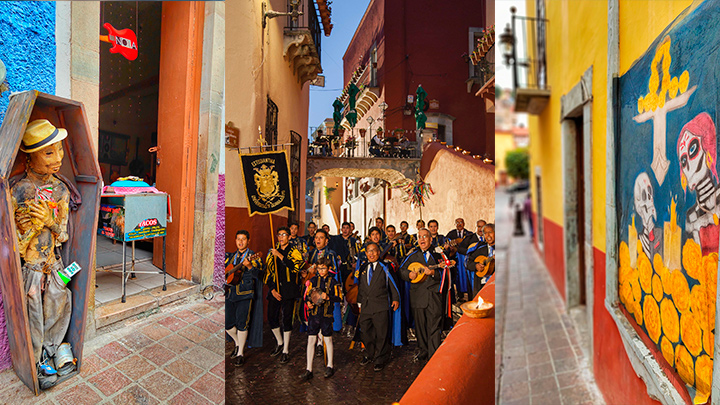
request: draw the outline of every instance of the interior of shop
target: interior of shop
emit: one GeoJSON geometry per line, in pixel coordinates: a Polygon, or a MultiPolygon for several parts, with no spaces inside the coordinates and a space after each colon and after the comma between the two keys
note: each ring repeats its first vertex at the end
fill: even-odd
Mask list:
{"type": "MultiPolygon", "coordinates": [[[[120,177],[133,176],[141,178],[150,185],[155,185],[156,167],[156,155],[150,151],[157,143],[160,49],[162,10],[162,2],[101,2],[100,31],[103,35],[109,31],[103,26],[108,23],[118,30],[131,29],[137,36],[138,57],[130,61],[120,54],[108,52],[112,44],[102,42],[100,46],[100,86],[98,142],[100,167],[105,185],[110,185],[120,177]]],[[[98,271],[97,275],[96,304],[100,305],[120,298],[122,273],[116,271],[122,269],[122,243],[98,234],[96,267],[98,271]]],[[[159,271],[152,263],[153,244],[151,239],[135,242],[135,269],[143,271],[159,271]]],[[[162,285],[162,274],[135,274],[135,278],[129,279],[126,288],[129,295],[162,285]]],[[[129,242],[126,249],[126,267],[130,267],[132,252],[129,242]]],[[[168,276],[168,281],[175,280],[168,276]]]]}

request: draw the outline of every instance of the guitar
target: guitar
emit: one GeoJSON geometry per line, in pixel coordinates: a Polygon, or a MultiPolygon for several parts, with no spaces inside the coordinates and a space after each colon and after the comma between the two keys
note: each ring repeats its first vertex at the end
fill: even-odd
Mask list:
{"type": "Polygon", "coordinates": [[[442,248],[450,253],[454,253],[458,250],[456,248],[458,244],[462,242],[465,238],[457,238],[455,239],[446,241],[442,248]]]}
{"type": "MultiPolygon", "coordinates": [[[[241,279],[242,270],[244,266],[242,262],[237,265],[238,266],[233,266],[232,261],[230,261],[225,270],[226,284],[231,285],[237,285],[240,283],[241,279]],[[240,271],[240,273],[237,272],[240,271]]],[[[246,258],[250,262],[259,258],[262,256],[262,252],[258,252],[246,258]]]]}
{"type": "Polygon", "coordinates": [[[486,275],[494,273],[495,257],[493,256],[489,258],[481,255],[476,258],[473,262],[481,264],[482,270],[476,271],[476,275],[481,278],[486,276],[486,275]]]}
{"type": "Polygon", "coordinates": [[[351,272],[348,276],[345,281],[345,288],[346,292],[345,297],[347,301],[351,306],[353,313],[358,314],[359,312],[357,305],[357,300],[359,289],[359,284],[355,282],[354,277],[354,272],[351,272]]]}
{"type": "Polygon", "coordinates": [[[127,59],[132,61],[136,59],[138,55],[138,47],[136,34],[132,30],[128,29],[116,30],[110,23],[106,23],[102,26],[109,31],[107,36],[100,35],[100,40],[109,43],[114,44],[110,51],[112,53],[119,53],[127,59]]]}

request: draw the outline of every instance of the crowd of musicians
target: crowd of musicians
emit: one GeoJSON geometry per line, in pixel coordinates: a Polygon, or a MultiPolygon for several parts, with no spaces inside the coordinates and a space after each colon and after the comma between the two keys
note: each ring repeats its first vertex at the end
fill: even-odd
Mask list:
{"type": "Polygon", "coordinates": [[[452,303],[473,299],[494,272],[494,225],[478,219],[474,232],[466,229],[462,217],[456,220],[454,229],[444,236],[438,233],[439,223],[432,219],[427,225],[420,219],[416,224],[417,234],[408,234],[408,222],[402,220],[399,230],[377,218],[365,241],[361,241],[351,222],[343,222],[340,235],[334,235],[310,221],[306,236],[298,236],[298,224],[277,229],[277,244],[263,256],[248,249],[251,236],[246,230],[236,232],[237,251],[226,253],[226,332],[236,343],[230,359],[239,367],[245,363],[245,347],[262,347],[263,319],[263,303],[267,304],[267,321],[276,341],[270,356],[278,357],[281,364],[289,361],[290,337],[294,325],[300,325],[299,330],[307,333],[307,367],[301,378],[308,380],[312,378],[314,357],[325,357],[325,379],[335,373],[332,335],[344,332],[353,337],[350,348],[364,346],[361,365],[372,363],[375,371],[381,371],[390,358],[390,347],[404,345],[416,340],[418,349],[412,361],[425,362],[434,354],[442,341],[443,331],[452,328],[452,303]],[[267,286],[268,293],[263,296],[263,285],[267,286]]]}

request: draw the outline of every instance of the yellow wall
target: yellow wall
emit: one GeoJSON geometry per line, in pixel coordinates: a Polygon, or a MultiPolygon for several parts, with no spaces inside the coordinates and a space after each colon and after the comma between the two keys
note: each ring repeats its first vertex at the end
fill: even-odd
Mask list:
{"type": "MultiPolygon", "coordinates": [[[[607,61],[608,1],[559,1],[546,1],[547,31],[547,61],[548,81],[551,91],[549,103],[539,116],[530,116],[531,185],[536,196],[535,167],[541,167],[543,210],[544,217],[564,227],[563,208],[563,187],[561,131],[561,97],[566,94],[579,82],[582,74],[593,65],[592,137],[593,246],[605,252],[606,153],[607,61]]],[[[624,73],[647,49],[660,32],[678,16],[692,1],[621,0],[619,4],[620,28],[620,74],[624,73]]],[[[528,0],[527,5],[528,15],[534,15],[535,0],[528,0]]]]}
{"type": "Polygon", "coordinates": [[[505,162],[506,156],[508,152],[514,150],[516,146],[512,133],[495,131],[495,155],[496,159],[495,166],[495,178],[496,182],[499,181],[500,173],[507,170],[505,162]]]}
{"type": "MultiPolygon", "coordinates": [[[[267,26],[263,31],[261,9],[263,1],[259,0],[228,2],[226,6],[227,21],[232,22],[226,25],[226,37],[235,39],[226,42],[226,121],[232,121],[240,130],[240,147],[256,146],[259,137],[258,126],[265,133],[267,98],[268,94],[278,107],[278,144],[290,143],[290,130],[300,133],[306,152],[307,144],[309,93],[309,83],[300,84],[289,63],[283,58],[283,30],[287,18],[276,18],[267,21],[267,26]]],[[[240,164],[237,150],[226,149],[226,207],[248,207],[242,186],[240,164]]],[[[288,6],[285,0],[266,0],[269,9],[284,12],[288,6]]],[[[305,178],[300,181],[300,201],[302,206],[296,208],[304,211],[305,178]]],[[[301,159],[301,173],[305,172],[305,159],[301,159]]]]}

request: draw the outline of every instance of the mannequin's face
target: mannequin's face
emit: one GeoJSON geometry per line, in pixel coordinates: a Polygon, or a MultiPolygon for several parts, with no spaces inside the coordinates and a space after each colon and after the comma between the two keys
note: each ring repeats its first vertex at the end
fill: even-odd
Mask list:
{"type": "Polygon", "coordinates": [[[29,166],[35,173],[43,175],[52,174],[59,172],[64,155],[64,151],[62,147],[62,142],[57,142],[31,154],[28,156],[30,157],[29,166]]]}

